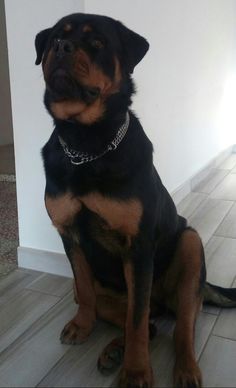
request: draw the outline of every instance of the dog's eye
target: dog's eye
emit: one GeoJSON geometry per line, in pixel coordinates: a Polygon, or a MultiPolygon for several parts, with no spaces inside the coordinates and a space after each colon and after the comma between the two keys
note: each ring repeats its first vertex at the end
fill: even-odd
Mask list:
{"type": "Polygon", "coordinates": [[[103,44],[102,40],[98,39],[92,39],[91,42],[90,42],[93,47],[97,49],[102,49],[104,46],[104,42],[103,44]]]}
{"type": "Polygon", "coordinates": [[[96,100],[100,93],[100,89],[97,87],[93,87],[95,88],[85,88],[84,93],[85,97],[88,102],[92,102],[96,100]]]}

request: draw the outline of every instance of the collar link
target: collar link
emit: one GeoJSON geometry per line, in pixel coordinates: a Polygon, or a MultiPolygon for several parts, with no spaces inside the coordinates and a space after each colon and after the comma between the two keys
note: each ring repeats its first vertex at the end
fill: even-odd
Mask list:
{"type": "Polygon", "coordinates": [[[119,128],[115,137],[102,153],[94,155],[90,154],[80,151],[69,148],[67,144],[63,139],[62,137],[58,135],[58,138],[61,145],[63,149],[65,154],[69,157],[70,161],[73,165],[81,165],[88,162],[91,162],[103,156],[108,152],[116,150],[116,149],[125,136],[127,132],[129,126],[130,120],[130,116],[128,110],[127,112],[125,121],[120,128],[119,128]]]}

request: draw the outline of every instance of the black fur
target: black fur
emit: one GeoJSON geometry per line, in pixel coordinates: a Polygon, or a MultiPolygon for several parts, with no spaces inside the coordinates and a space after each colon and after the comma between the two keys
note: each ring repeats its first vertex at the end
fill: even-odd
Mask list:
{"type": "MultiPolygon", "coordinates": [[[[82,47],[88,54],[91,60],[112,80],[114,76],[114,63],[110,60],[115,55],[119,60],[122,78],[117,92],[107,97],[105,113],[94,123],[84,124],[75,119],[60,120],[51,111],[52,102],[57,101],[63,91],[63,85],[59,93],[48,86],[45,93],[45,106],[54,119],[55,128],[49,140],[42,150],[46,177],[46,195],[55,198],[69,191],[75,196],[82,196],[92,192],[99,192],[105,197],[113,198],[117,201],[136,198],[142,203],[143,212],[138,235],[132,240],[132,248],[128,253],[123,235],[117,232],[109,232],[106,236],[114,250],[106,249],[103,243],[99,243],[97,236],[103,222],[97,215],[85,208],[76,216],[70,228],[80,236],[80,245],[96,277],[103,285],[122,291],[126,290],[122,261],[128,256],[134,267],[136,283],[135,287],[136,303],[135,322],[139,322],[143,309],[142,300],[152,281],[158,279],[168,267],[176,248],[179,237],[187,226],[186,220],[178,215],[174,204],[163,184],[153,164],[153,147],[135,114],[129,110],[130,118],[129,130],[117,149],[92,162],[78,166],[72,165],[70,159],[65,154],[58,139],[59,135],[65,140],[69,147],[93,154],[100,154],[116,134],[118,129],[124,122],[127,110],[129,109],[134,88],[131,74],[134,68],[144,56],[149,46],[145,39],[111,18],[95,15],[73,14],[62,19],[53,27],[38,33],[35,42],[37,54],[36,64],[45,64],[46,58],[56,39],[70,39],[75,49],[82,47]],[[103,47],[99,52],[91,44],[92,39],[101,39],[103,47]],[[72,31],[68,33],[62,29],[67,22],[72,26],[72,31]],[[82,27],[87,23],[92,26],[92,30],[84,33],[82,27]]],[[[65,87],[65,98],[74,100],[79,97],[87,103],[84,94],[84,85],[72,81],[70,74],[62,83],[65,87]]],[[[54,66],[64,66],[68,72],[73,63],[68,55],[67,58],[58,58],[54,66]]],[[[62,234],[65,249],[69,257],[74,241],[62,234]]],[[[200,289],[204,288],[205,280],[204,254],[203,259],[200,289]]]]}

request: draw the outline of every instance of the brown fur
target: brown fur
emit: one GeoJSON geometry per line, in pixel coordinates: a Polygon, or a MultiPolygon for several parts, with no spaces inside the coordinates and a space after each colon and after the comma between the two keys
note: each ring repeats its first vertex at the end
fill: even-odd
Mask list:
{"type": "MultiPolygon", "coordinates": [[[[82,84],[87,87],[96,88],[100,88],[100,95],[92,104],[88,105],[81,101],[77,100],[68,100],[51,103],[51,110],[54,116],[62,120],[73,118],[84,124],[91,124],[99,120],[103,117],[105,110],[105,102],[108,96],[115,93],[119,90],[119,85],[121,81],[121,73],[119,61],[116,57],[114,58],[115,68],[115,75],[113,81],[101,71],[95,64],[91,63],[89,56],[84,50],[80,49],[76,53],[74,61],[75,61],[73,72],[73,76],[82,84]]],[[[53,58],[52,50],[49,51],[43,70],[46,81],[49,75],[50,63],[53,58]]]]}
{"type": "Polygon", "coordinates": [[[72,25],[70,23],[66,23],[64,27],[64,31],[66,32],[70,32],[72,29],[72,25]]]}
{"type": "Polygon", "coordinates": [[[97,314],[100,318],[106,321],[114,324],[124,330],[126,317],[127,309],[127,296],[114,291],[107,288],[102,287],[99,282],[95,282],[95,289],[97,300],[96,306],[97,314]]]}
{"type": "Polygon", "coordinates": [[[83,28],[83,32],[92,32],[92,27],[90,25],[86,24],[83,28]]]}
{"type": "Polygon", "coordinates": [[[56,227],[59,233],[63,234],[66,228],[72,224],[75,216],[81,209],[81,202],[77,198],[73,197],[69,192],[59,197],[53,198],[46,196],[45,201],[46,208],[54,226],[56,227]]]}
{"type": "Polygon", "coordinates": [[[88,209],[97,214],[103,219],[105,220],[110,229],[118,231],[125,235],[128,239],[129,236],[133,237],[136,236],[139,230],[139,225],[142,215],[143,210],[140,201],[135,199],[123,201],[118,201],[114,199],[102,196],[100,193],[91,193],[84,197],[80,197],[81,201],[88,209]]]}
{"type": "Polygon", "coordinates": [[[201,307],[202,297],[199,291],[201,265],[202,243],[197,233],[191,230],[186,230],[180,238],[174,259],[166,273],[157,283],[153,285],[151,301],[153,312],[151,313],[156,313],[155,309],[159,303],[164,304],[172,311],[176,314],[177,319],[176,323],[175,334],[176,362],[174,372],[174,379],[176,386],[187,386],[187,384],[195,383],[194,387],[201,387],[201,372],[195,360],[194,349],[194,328],[197,315],[201,307]]]}
{"type": "Polygon", "coordinates": [[[184,386],[194,381],[197,386],[201,387],[201,372],[195,360],[194,347],[194,331],[196,318],[202,303],[202,297],[199,292],[201,266],[202,262],[201,261],[202,247],[200,238],[196,232],[188,230],[182,234],[176,254],[178,261],[179,259],[181,269],[177,289],[177,319],[175,331],[176,362],[174,372],[174,376],[175,384],[178,385],[184,386]]]}
{"type": "Polygon", "coordinates": [[[136,326],[134,320],[134,311],[136,303],[135,298],[135,284],[133,267],[130,261],[129,261],[124,264],[124,270],[128,292],[128,305],[126,321],[125,344],[124,364],[120,376],[120,386],[128,386],[133,380],[138,387],[138,381],[140,381],[140,387],[145,384],[148,386],[152,386],[153,381],[153,377],[149,354],[149,299],[148,294],[146,300],[146,307],[143,311],[142,317],[137,327],[136,326]]]}
{"type": "Polygon", "coordinates": [[[85,258],[83,253],[77,245],[75,252],[72,255],[71,262],[74,274],[75,280],[76,294],[76,298],[79,304],[79,308],[77,313],[75,317],[66,325],[61,335],[61,341],[64,343],[79,343],[84,341],[92,331],[94,324],[96,320],[96,296],[94,288],[94,281],[92,273],[90,268],[85,258]]]}
{"type": "Polygon", "coordinates": [[[53,49],[50,49],[47,55],[45,62],[43,60],[42,68],[43,66],[43,73],[45,81],[46,83],[48,78],[49,77],[50,71],[50,64],[54,56],[54,54],[53,49]]]}
{"type": "MultiPolygon", "coordinates": [[[[177,248],[175,256],[165,275],[161,277],[159,281],[153,285],[151,299],[151,314],[156,314],[158,304],[164,304],[177,315],[177,320],[175,334],[176,360],[174,372],[174,378],[176,386],[185,386],[194,382],[196,387],[201,386],[201,372],[195,360],[194,349],[194,328],[197,315],[201,307],[202,297],[199,291],[199,280],[201,268],[201,241],[197,233],[191,230],[186,230],[180,238],[177,248]]],[[[141,321],[137,329],[133,327],[134,291],[134,283],[132,265],[128,261],[125,266],[126,281],[128,286],[129,300],[124,296],[119,298],[118,294],[100,287],[99,316],[119,326],[124,320],[124,315],[128,305],[126,325],[126,344],[124,369],[121,375],[121,382],[125,387],[125,382],[134,379],[137,381],[138,377],[134,371],[136,368],[140,371],[144,367],[143,375],[140,375],[140,381],[144,381],[148,380],[150,384],[152,374],[149,368],[148,339],[146,335],[150,309],[146,308],[141,321]]],[[[107,354],[110,348],[103,351],[107,354]]]]}
{"type": "Polygon", "coordinates": [[[51,110],[55,116],[59,119],[63,120],[72,119],[72,118],[77,120],[84,124],[88,124],[89,125],[101,119],[105,111],[105,107],[99,98],[94,103],[88,106],[84,103],[80,101],[72,101],[68,100],[60,102],[51,103],[51,110]]]}
{"type": "Polygon", "coordinates": [[[52,220],[53,224],[58,230],[63,231],[65,226],[71,225],[75,217],[81,209],[82,205],[102,218],[107,223],[107,227],[120,232],[125,235],[134,237],[139,232],[139,225],[142,215],[142,206],[140,202],[134,199],[125,201],[118,201],[105,197],[98,193],[92,193],[84,197],[74,197],[69,192],[59,197],[54,198],[46,196],[45,201],[46,207],[49,215],[52,220]]]}

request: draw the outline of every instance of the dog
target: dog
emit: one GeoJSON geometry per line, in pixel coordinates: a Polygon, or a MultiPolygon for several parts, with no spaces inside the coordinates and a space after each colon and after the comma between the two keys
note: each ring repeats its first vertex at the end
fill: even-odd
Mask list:
{"type": "Polygon", "coordinates": [[[174,335],[176,358],[174,369],[174,385],[180,387],[200,387],[202,383],[201,373],[194,356],[194,328],[197,315],[203,302],[229,307],[236,306],[236,289],[224,289],[207,283],[203,245],[198,233],[187,224],[187,220],[177,214],[176,208],[153,164],[153,148],[138,119],[130,109],[134,86],[132,74],[136,65],[142,60],[149,48],[147,40],[121,23],[109,17],[79,13],[64,17],[53,26],[38,33],[35,40],[37,66],[41,63],[46,87],[44,101],[47,110],[53,118],[55,127],[51,137],[42,150],[46,178],[45,201],[48,214],[61,237],[74,274],[75,301],[80,305],[77,314],[63,329],[60,339],[63,344],[78,344],[86,340],[92,331],[97,318],[111,322],[124,330],[124,337],[113,340],[103,351],[98,360],[98,367],[101,372],[107,374],[123,363],[119,376],[119,387],[150,387],[154,384],[149,352],[149,338],[153,330],[149,323],[151,318],[157,316],[160,306],[164,306],[177,317],[174,335]]]}

